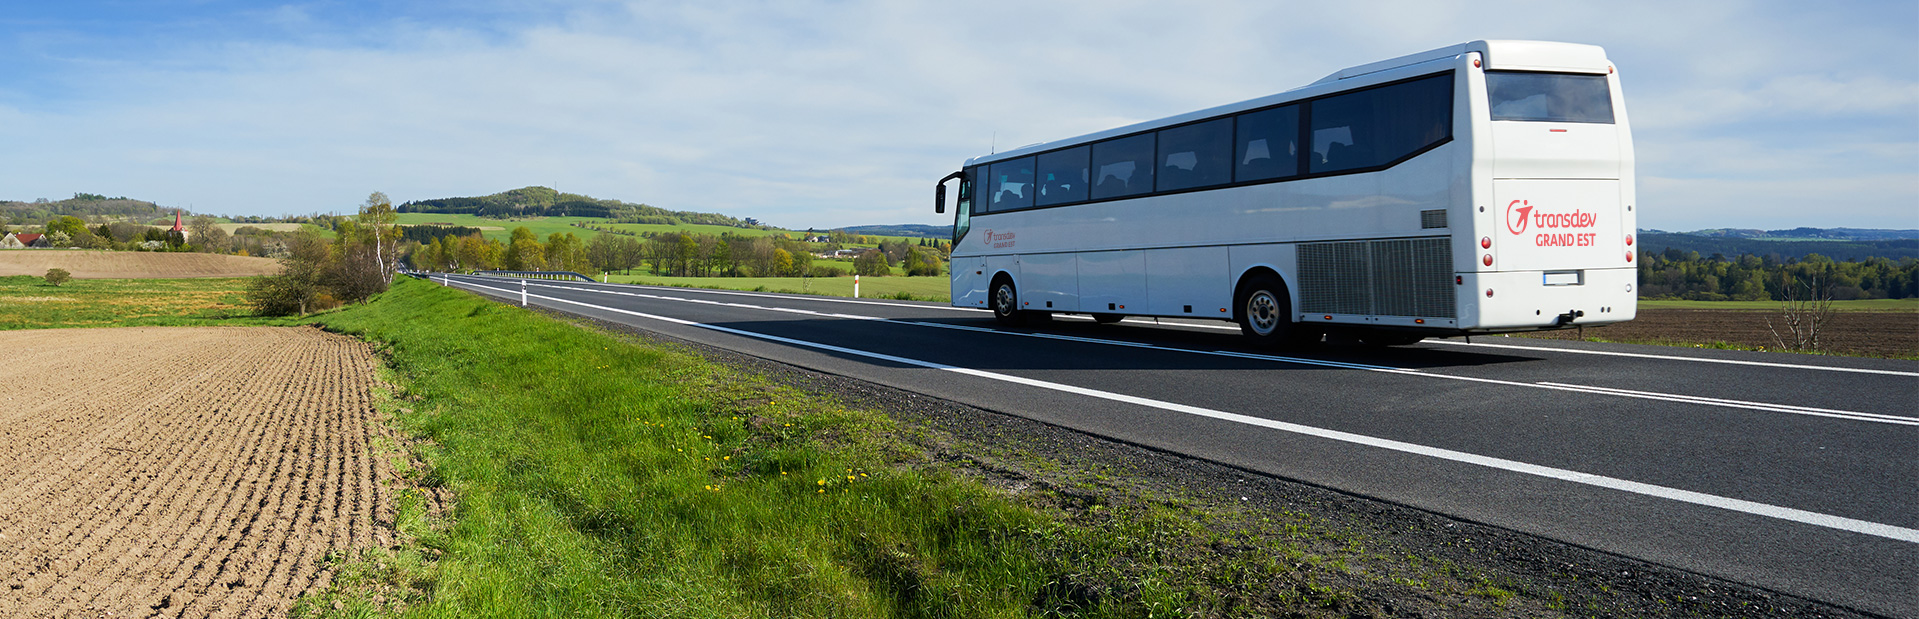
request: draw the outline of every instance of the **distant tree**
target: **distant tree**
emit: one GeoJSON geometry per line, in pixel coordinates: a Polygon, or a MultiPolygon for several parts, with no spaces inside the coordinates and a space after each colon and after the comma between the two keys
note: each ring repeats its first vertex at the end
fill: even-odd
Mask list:
{"type": "Polygon", "coordinates": [[[189,241],[197,245],[204,244],[206,238],[210,235],[212,230],[219,230],[218,223],[213,217],[202,214],[194,217],[187,221],[187,227],[189,234],[189,241]]]}
{"type": "Polygon", "coordinates": [[[387,194],[377,191],[372,193],[362,205],[356,218],[363,231],[365,241],[371,245],[374,263],[381,281],[381,290],[391,284],[392,277],[397,271],[399,256],[398,245],[401,235],[396,228],[397,214],[387,194]]]}
{"type": "Polygon", "coordinates": [[[71,279],[71,275],[68,271],[58,268],[52,268],[47,271],[44,278],[47,283],[54,286],[60,286],[71,279]]]}
{"type": "Polygon", "coordinates": [[[884,276],[892,274],[883,253],[877,250],[868,250],[858,255],[854,261],[854,274],[866,276],[884,276]]]}

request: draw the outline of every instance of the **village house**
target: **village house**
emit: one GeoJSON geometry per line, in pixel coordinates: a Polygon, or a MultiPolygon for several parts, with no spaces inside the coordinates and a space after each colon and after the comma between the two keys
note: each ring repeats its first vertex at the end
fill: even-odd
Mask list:
{"type": "Polygon", "coordinates": [[[0,237],[0,249],[10,249],[41,248],[50,247],[50,243],[45,238],[43,234],[37,233],[14,233],[8,232],[4,237],[0,237]]]}

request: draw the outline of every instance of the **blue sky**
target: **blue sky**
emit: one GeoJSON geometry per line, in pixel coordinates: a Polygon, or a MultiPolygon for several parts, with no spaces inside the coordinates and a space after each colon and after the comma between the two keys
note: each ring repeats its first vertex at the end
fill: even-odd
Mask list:
{"type": "Polygon", "coordinates": [[[1112,1],[913,3],[896,1],[770,2],[321,1],[284,4],[214,0],[0,1],[0,199],[64,198],[76,192],[124,195],[221,215],[349,212],[373,190],[401,200],[480,195],[533,184],[681,210],[716,211],[796,228],[885,223],[950,223],[929,211],[930,184],[970,156],[1261,96],[1305,84],[1340,68],[1480,38],[1559,40],[1603,45],[1620,68],[1637,146],[1641,227],[1656,229],[1830,227],[1919,228],[1919,2],[1521,2],[1185,3],[1112,1]]]}

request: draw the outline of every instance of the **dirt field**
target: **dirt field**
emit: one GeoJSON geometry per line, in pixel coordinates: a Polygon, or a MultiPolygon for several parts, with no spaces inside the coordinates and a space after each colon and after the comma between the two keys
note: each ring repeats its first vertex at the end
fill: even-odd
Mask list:
{"type": "MultiPolygon", "coordinates": [[[[1618,341],[1649,342],[1680,344],[1722,342],[1774,350],[1777,346],[1765,320],[1771,318],[1786,333],[1777,312],[1742,310],[1678,309],[1642,309],[1633,321],[1609,326],[1585,329],[1586,336],[1618,341]]],[[[1830,352],[1879,357],[1906,357],[1919,355],[1919,314],[1904,312],[1836,311],[1821,334],[1821,348],[1830,352]]],[[[1571,340],[1576,335],[1572,330],[1532,336],[1571,340]]]]}
{"type": "Polygon", "coordinates": [[[61,268],[70,272],[74,278],[90,279],[203,278],[207,277],[228,278],[278,273],[280,266],[276,259],[195,253],[131,252],[52,249],[28,250],[0,250],[0,276],[13,275],[43,276],[49,268],[61,268]]]}
{"type": "Polygon", "coordinates": [[[0,331],[0,465],[0,617],[258,617],[283,615],[296,596],[329,580],[321,561],[330,552],[392,543],[377,522],[391,522],[385,461],[371,453],[375,361],[368,345],[311,328],[227,327],[137,328],[0,331]]]}

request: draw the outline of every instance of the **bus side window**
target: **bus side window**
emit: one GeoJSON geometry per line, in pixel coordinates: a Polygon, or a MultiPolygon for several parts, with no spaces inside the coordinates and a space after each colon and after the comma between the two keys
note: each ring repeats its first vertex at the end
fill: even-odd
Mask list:
{"type": "Polygon", "coordinates": [[[1238,117],[1236,147],[1236,181],[1254,181],[1292,176],[1298,172],[1298,105],[1288,106],[1244,114],[1238,117]]]}
{"type": "Polygon", "coordinates": [[[1314,156],[1309,160],[1310,172],[1330,172],[1384,166],[1429,146],[1450,138],[1452,75],[1442,74],[1408,82],[1342,94],[1310,102],[1314,156]]]}
{"type": "Polygon", "coordinates": [[[992,181],[988,188],[991,193],[989,213],[1032,207],[1034,203],[1034,157],[1025,157],[991,164],[989,175],[992,181]]]}
{"type": "Polygon", "coordinates": [[[1160,131],[1158,148],[1161,167],[1158,189],[1162,191],[1202,187],[1227,183],[1231,180],[1232,118],[1224,118],[1160,131]]]}
{"type": "Polygon", "coordinates": [[[1153,167],[1155,135],[1149,133],[1095,143],[1092,150],[1094,177],[1091,193],[1092,199],[1099,199],[1144,194],[1153,191],[1153,167]]]}
{"type": "Polygon", "coordinates": [[[1089,147],[1082,146],[1037,156],[1038,178],[1040,185],[1036,200],[1036,206],[1047,206],[1087,200],[1088,192],[1087,181],[1088,175],[1089,147]]]}

